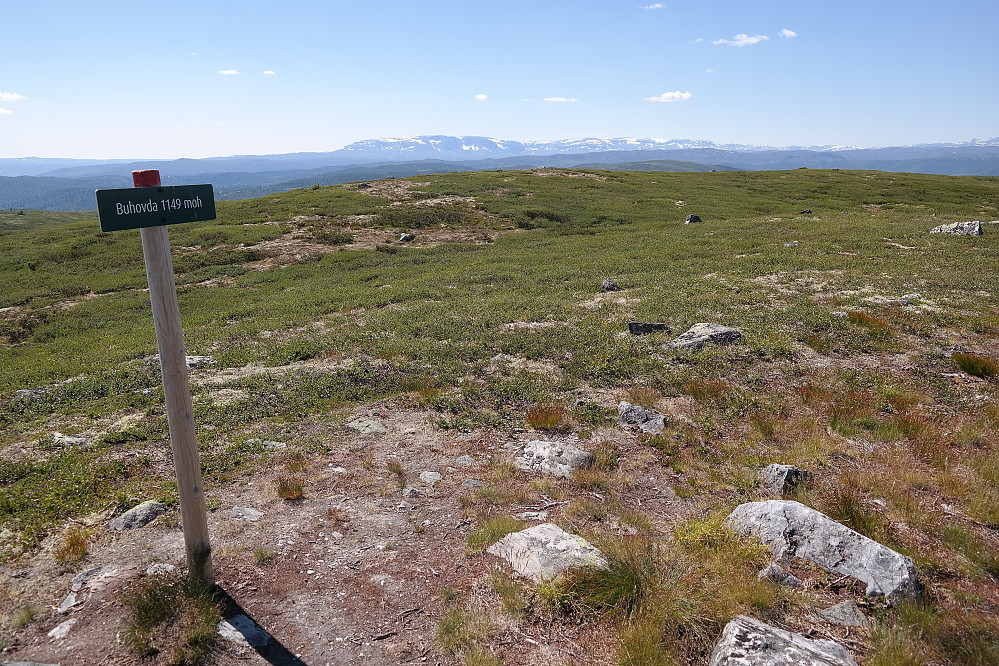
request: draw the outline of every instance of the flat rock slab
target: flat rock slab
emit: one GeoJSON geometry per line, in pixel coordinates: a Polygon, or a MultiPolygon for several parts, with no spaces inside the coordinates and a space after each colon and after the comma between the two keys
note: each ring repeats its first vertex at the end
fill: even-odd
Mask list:
{"type": "Polygon", "coordinates": [[[131,509],[113,520],[111,524],[112,528],[118,531],[124,531],[138,529],[150,523],[157,517],[167,511],[167,507],[158,501],[152,500],[147,500],[131,509]]]}
{"type": "Polygon", "coordinates": [[[931,229],[930,233],[943,233],[961,235],[970,235],[979,236],[983,235],[980,221],[975,221],[957,222],[945,225],[941,225],[931,229]]]}
{"type": "Polygon", "coordinates": [[[360,434],[384,434],[388,433],[388,429],[380,421],[368,419],[369,420],[357,420],[351,421],[346,424],[348,428],[357,432],[360,434]]]}
{"type": "Polygon", "coordinates": [[[488,548],[487,552],[507,560],[517,573],[536,582],[557,578],[571,568],[584,567],[607,567],[607,562],[601,552],[580,536],[568,533],[552,523],[544,523],[519,532],[509,534],[488,548]]]}
{"type": "Polygon", "coordinates": [[[869,628],[872,624],[854,601],[848,600],[833,606],[827,609],[818,611],[815,614],[814,619],[836,625],[847,627],[869,628]]]}
{"type": "Polygon", "coordinates": [[[249,507],[239,507],[237,506],[232,508],[231,512],[231,516],[233,519],[251,522],[255,522],[261,518],[264,514],[260,511],[249,507]]]}
{"type": "Polygon", "coordinates": [[[641,406],[632,404],[626,401],[621,401],[618,406],[619,410],[619,415],[618,424],[626,426],[638,426],[642,431],[650,434],[657,435],[661,433],[665,426],[665,417],[661,414],[653,410],[650,410],[641,406]]]}
{"type": "Polygon", "coordinates": [[[262,647],[266,646],[271,637],[251,619],[245,615],[237,615],[219,623],[217,627],[218,634],[224,638],[238,645],[245,647],[262,647]]]}
{"type": "Polygon", "coordinates": [[[425,471],[420,473],[420,480],[424,483],[432,486],[441,481],[442,477],[438,472],[432,471],[425,471]]]}
{"type": "Polygon", "coordinates": [[[809,639],[802,635],[773,627],[756,619],[739,615],[727,624],[712,654],[709,666],[857,666],[855,661],[846,649],[834,641],[809,639]]]}
{"type": "Polygon", "coordinates": [[[880,595],[890,598],[913,598],[918,588],[915,569],[912,559],[858,533],[823,514],[798,502],[787,500],[772,500],[741,504],[724,521],[737,535],[758,537],[768,547],[779,561],[797,557],[810,561],[827,571],[856,578],[867,584],[866,594],[870,596],[880,595]]]}
{"type": "Polygon", "coordinates": [[[721,344],[728,344],[743,337],[741,332],[737,329],[716,324],[708,323],[697,323],[687,331],[665,345],[670,348],[685,350],[700,350],[705,343],[721,344]]]}
{"type": "Polygon", "coordinates": [[[800,485],[808,481],[811,477],[811,473],[792,465],[778,464],[772,464],[759,471],[758,477],[772,494],[781,497],[786,493],[791,492],[800,485]]]}
{"type": "Polygon", "coordinates": [[[524,445],[513,454],[514,464],[520,469],[538,473],[570,478],[576,470],[590,467],[595,459],[593,455],[569,444],[549,441],[533,440],[524,445]]]}

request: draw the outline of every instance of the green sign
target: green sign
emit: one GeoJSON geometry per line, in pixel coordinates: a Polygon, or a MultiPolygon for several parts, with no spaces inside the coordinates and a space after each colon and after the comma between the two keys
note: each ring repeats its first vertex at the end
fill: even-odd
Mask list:
{"type": "Polygon", "coordinates": [[[194,185],[168,186],[104,190],[96,190],[100,229],[107,232],[215,219],[216,215],[213,185],[194,185]]]}

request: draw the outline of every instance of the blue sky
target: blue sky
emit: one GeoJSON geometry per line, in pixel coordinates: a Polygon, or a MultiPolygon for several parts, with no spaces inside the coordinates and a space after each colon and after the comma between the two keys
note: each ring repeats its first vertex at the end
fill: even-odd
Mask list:
{"type": "Polygon", "coordinates": [[[469,134],[521,140],[622,136],[705,139],[723,143],[875,146],[958,141],[999,136],[999,3],[994,0],[909,1],[881,0],[799,1],[701,0],[414,1],[238,2],[177,0],[159,3],[0,0],[0,157],[167,158],[334,150],[359,139],[437,134],[469,134]]]}

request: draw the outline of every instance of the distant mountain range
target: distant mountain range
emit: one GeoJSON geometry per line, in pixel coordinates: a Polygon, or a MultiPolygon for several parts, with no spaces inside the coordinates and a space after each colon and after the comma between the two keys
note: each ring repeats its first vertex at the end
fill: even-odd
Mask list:
{"type": "Polygon", "coordinates": [[[526,142],[501,140],[487,137],[434,135],[409,138],[364,140],[330,152],[240,156],[169,160],[100,160],[41,158],[0,159],[0,209],[27,208],[54,210],[93,210],[96,206],[93,190],[131,186],[130,172],[139,169],[160,169],[164,184],[213,183],[218,199],[240,199],[307,186],[454,171],[531,168],[538,166],[677,171],[740,170],[780,170],[798,168],[833,168],[962,175],[999,176],[999,138],[956,143],[877,148],[855,148],[840,146],[758,146],[738,144],[722,144],[701,140],[629,138],[590,138],[526,142]]]}

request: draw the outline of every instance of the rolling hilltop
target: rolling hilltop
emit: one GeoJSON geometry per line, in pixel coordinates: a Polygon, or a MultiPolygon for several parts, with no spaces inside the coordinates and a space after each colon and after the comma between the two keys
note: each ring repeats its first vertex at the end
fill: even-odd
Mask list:
{"type": "Polygon", "coordinates": [[[709,141],[623,138],[522,142],[471,136],[458,137],[441,135],[399,139],[362,140],[333,152],[150,161],[116,160],[0,159],[0,209],[23,208],[54,210],[89,210],[94,208],[93,189],[130,186],[129,173],[137,169],[161,169],[165,184],[213,183],[218,199],[229,200],[258,196],[316,184],[327,185],[373,179],[450,172],[532,168],[543,166],[665,171],[764,170],[807,168],[861,169],[951,175],[999,175],[999,138],[962,143],[862,149],[837,146],[772,147],[714,143],[709,141]]]}
{"type": "Polygon", "coordinates": [[[101,233],[87,214],[0,210],[0,628],[5,660],[47,663],[297,663],[398,663],[604,665],[706,664],[736,617],[747,616],[833,650],[840,664],[999,664],[999,277],[999,181],[994,178],[824,170],[690,172],[533,168],[395,178],[307,188],[219,204],[217,220],[170,227],[218,590],[185,583],[180,519],[139,232],[101,233]],[[600,555],[556,577],[536,582],[502,550],[506,538],[539,527],[585,539],[600,555]],[[776,540],[731,519],[763,508],[813,521],[807,530],[784,522],[776,540]],[[547,448],[579,462],[573,469],[525,463],[525,453],[547,448]],[[876,553],[891,579],[852,568],[859,544],[876,553]],[[806,541],[820,527],[846,548],[830,561],[806,541]],[[725,327],[726,335],[697,347],[680,345],[700,323],[725,327]],[[929,233],[935,226],[980,219],[983,236],[929,233]],[[216,634],[223,616],[243,628],[255,648],[216,634]],[[795,465],[794,482],[772,484],[772,464],[795,465]],[[144,527],[123,519],[140,505],[149,510],[144,527]]]}

